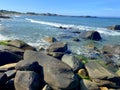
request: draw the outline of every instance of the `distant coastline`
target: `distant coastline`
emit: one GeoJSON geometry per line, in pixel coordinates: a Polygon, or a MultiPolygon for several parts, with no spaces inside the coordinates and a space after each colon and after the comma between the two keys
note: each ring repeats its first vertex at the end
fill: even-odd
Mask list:
{"type": "Polygon", "coordinates": [[[28,12],[24,13],[15,11],[1,10],[0,11],[0,18],[4,18],[4,16],[8,15],[6,16],[17,15],[35,15],[48,16],[62,16],[75,17],[88,18],[97,18],[97,16],[88,16],[90,15],[84,16],[78,16],[66,15],[62,15],[51,13],[40,13],[32,12],[28,12]]]}

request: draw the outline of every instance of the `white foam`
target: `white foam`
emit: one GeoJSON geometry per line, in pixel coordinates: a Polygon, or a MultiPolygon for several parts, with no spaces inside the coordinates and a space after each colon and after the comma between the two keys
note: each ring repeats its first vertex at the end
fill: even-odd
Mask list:
{"type": "Polygon", "coordinates": [[[69,29],[78,30],[84,30],[88,31],[93,30],[97,31],[102,34],[109,35],[116,36],[120,35],[120,32],[109,30],[105,28],[93,27],[86,26],[78,25],[62,24],[60,23],[47,22],[43,21],[39,21],[31,19],[26,18],[26,20],[27,20],[33,23],[37,23],[51,26],[55,27],[59,27],[57,28],[61,27],[69,29]]]}
{"type": "Polygon", "coordinates": [[[0,35],[0,40],[7,40],[10,39],[6,37],[1,34],[0,35]]]}

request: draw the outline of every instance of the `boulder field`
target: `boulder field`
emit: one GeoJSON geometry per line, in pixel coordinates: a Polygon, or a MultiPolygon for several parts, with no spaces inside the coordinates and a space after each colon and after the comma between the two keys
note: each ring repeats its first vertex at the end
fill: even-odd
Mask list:
{"type": "MultiPolygon", "coordinates": [[[[58,42],[53,42],[45,51],[47,52],[36,51],[38,50],[31,46],[20,40],[7,40],[9,41],[4,41],[0,42],[0,90],[119,90],[120,88],[120,78],[119,69],[115,71],[109,70],[104,62],[104,60],[92,60],[91,58],[85,59],[85,57],[70,53],[67,53],[68,49],[68,47],[66,43],[58,42]],[[55,55],[50,53],[62,53],[62,54],[58,55],[61,57],[55,57],[55,55]]],[[[114,53],[119,55],[119,49],[118,51],[119,46],[105,46],[103,50],[101,52],[102,55],[109,55],[114,53]]]]}

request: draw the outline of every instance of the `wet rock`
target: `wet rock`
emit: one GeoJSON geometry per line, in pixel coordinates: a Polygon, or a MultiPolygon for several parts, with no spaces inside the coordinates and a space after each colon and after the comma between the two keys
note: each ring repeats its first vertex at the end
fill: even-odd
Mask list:
{"type": "Polygon", "coordinates": [[[79,31],[73,31],[72,33],[78,34],[82,33],[79,31]]]}
{"type": "Polygon", "coordinates": [[[100,90],[100,89],[95,83],[88,80],[83,79],[80,81],[80,85],[81,89],[79,90],[100,90]]]}
{"type": "Polygon", "coordinates": [[[63,29],[68,29],[65,27],[61,26],[58,28],[63,29]]]}
{"type": "Polygon", "coordinates": [[[18,90],[41,90],[40,87],[41,84],[39,74],[36,73],[32,71],[17,71],[15,78],[14,85],[15,85],[15,89],[18,90]]]}
{"type": "Polygon", "coordinates": [[[72,55],[66,55],[68,54],[64,55],[62,58],[62,61],[70,66],[73,70],[74,71],[76,71],[84,67],[84,64],[74,56],[72,55]]]}
{"type": "Polygon", "coordinates": [[[75,38],[73,38],[73,41],[79,42],[80,40],[81,39],[75,38]]]}
{"type": "Polygon", "coordinates": [[[112,25],[114,26],[109,26],[108,29],[113,30],[120,30],[120,25],[112,25]]]}
{"type": "Polygon", "coordinates": [[[57,41],[56,38],[52,37],[44,37],[46,38],[42,38],[47,42],[52,43],[57,41]]]}
{"type": "Polygon", "coordinates": [[[29,50],[25,51],[24,56],[24,60],[29,60],[30,62],[30,60],[34,61],[38,61],[39,65],[41,65],[43,67],[44,71],[44,80],[47,81],[45,82],[49,84],[52,89],[58,90],[60,89],[67,90],[76,88],[78,84],[79,83],[77,78],[76,75],[75,76],[71,68],[66,64],[59,60],[52,57],[39,52],[31,51],[27,51],[29,50]]]}
{"type": "Polygon", "coordinates": [[[98,41],[102,39],[99,32],[95,31],[83,31],[85,32],[81,32],[80,35],[81,38],[86,39],[94,40],[98,41]]]}

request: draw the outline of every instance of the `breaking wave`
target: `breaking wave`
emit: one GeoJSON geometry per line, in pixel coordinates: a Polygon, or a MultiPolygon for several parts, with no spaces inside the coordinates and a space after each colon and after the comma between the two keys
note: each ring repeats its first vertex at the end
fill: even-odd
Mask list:
{"type": "Polygon", "coordinates": [[[33,23],[36,23],[50,26],[60,28],[61,28],[65,29],[63,28],[67,29],[80,30],[84,30],[88,31],[93,30],[97,31],[102,34],[115,36],[120,35],[120,32],[109,30],[107,28],[93,27],[86,26],[78,25],[62,24],[60,23],[47,22],[43,21],[38,20],[40,21],[36,20],[35,20],[27,18],[25,20],[29,21],[33,23]]]}

